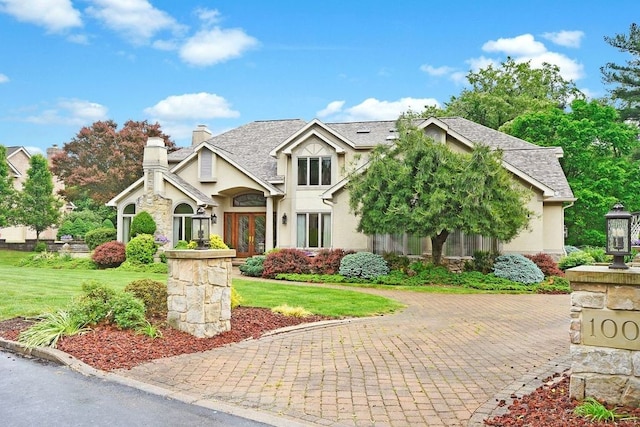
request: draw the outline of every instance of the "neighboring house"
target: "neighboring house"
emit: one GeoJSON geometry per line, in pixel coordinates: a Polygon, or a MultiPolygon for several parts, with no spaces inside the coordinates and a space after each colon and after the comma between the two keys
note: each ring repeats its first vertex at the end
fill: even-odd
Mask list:
{"type": "MultiPolygon", "coordinates": [[[[24,183],[28,177],[27,172],[30,167],[31,154],[23,147],[18,146],[6,147],[7,155],[7,161],[9,168],[9,173],[12,174],[14,187],[17,190],[22,190],[24,183]]],[[[7,243],[23,243],[27,240],[36,240],[36,232],[30,228],[23,226],[12,226],[10,227],[0,228],[0,240],[4,240],[7,243]]],[[[55,240],[57,231],[57,228],[49,228],[40,234],[40,240],[55,240]]],[[[59,190],[64,188],[63,183],[54,176],[53,180],[54,186],[54,193],[57,194],[59,190]]],[[[47,150],[47,157],[50,158],[52,153],[57,149],[56,145],[54,147],[47,150]]],[[[66,212],[74,208],[72,204],[67,204],[63,208],[66,212]]]]}
{"type": "MultiPolygon", "coordinates": [[[[297,120],[256,121],[213,137],[204,125],[193,132],[192,145],[168,154],[161,138],[149,138],[143,161],[144,176],[107,203],[117,208],[118,240],[127,241],[132,217],[144,209],[155,218],[159,230],[175,245],[177,240],[192,240],[190,218],[200,204],[211,217],[211,232],[222,236],[227,244],[236,249],[238,258],[262,253],[274,247],[306,249],[335,248],[381,252],[390,251],[419,255],[430,251],[430,240],[401,234],[369,236],[356,232],[358,219],[349,211],[349,198],[344,171],[365,163],[370,150],[379,144],[392,144],[397,137],[394,121],[381,121],[346,123],[324,123],[316,119],[309,122],[297,120]]],[[[488,250],[496,243],[502,252],[533,253],[544,252],[558,256],[564,253],[564,211],[575,199],[559,163],[561,148],[543,148],[461,118],[431,118],[418,120],[415,124],[429,136],[457,151],[468,152],[477,143],[503,150],[503,164],[518,183],[533,193],[528,206],[533,213],[529,227],[509,243],[494,242],[480,236],[465,236],[458,232],[452,233],[445,247],[447,255],[472,255],[474,250],[488,250]]]]}

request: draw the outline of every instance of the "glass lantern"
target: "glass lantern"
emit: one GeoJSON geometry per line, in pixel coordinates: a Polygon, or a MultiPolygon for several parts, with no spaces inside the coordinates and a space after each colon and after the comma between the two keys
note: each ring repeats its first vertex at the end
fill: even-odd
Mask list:
{"type": "Polygon", "coordinates": [[[196,214],[192,218],[192,232],[198,245],[196,248],[202,250],[208,247],[209,238],[210,216],[205,213],[205,209],[200,206],[197,210],[196,214]]]}
{"type": "Polygon", "coordinates": [[[606,225],[606,254],[613,255],[613,263],[608,267],[614,269],[627,269],[628,267],[624,262],[624,257],[631,254],[631,221],[632,215],[628,212],[624,210],[624,206],[620,203],[616,203],[611,210],[605,215],[606,225]]]}

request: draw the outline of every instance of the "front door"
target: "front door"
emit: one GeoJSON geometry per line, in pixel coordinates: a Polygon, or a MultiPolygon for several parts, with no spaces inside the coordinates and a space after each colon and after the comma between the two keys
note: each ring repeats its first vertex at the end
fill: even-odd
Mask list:
{"type": "Polygon", "coordinates": [[[265,250],[266,215],[263,213],[225,213],[225,242],[235,249],[237,258],[246,258],[255,255],[263,254],[265,250]]]}

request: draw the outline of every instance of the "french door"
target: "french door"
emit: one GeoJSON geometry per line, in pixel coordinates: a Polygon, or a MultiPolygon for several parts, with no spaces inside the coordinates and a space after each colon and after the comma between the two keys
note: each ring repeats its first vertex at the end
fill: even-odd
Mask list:
{"type": "Polygon", "coordinates": [[[236,250],[236,256],[239,258],[246,258],[255,255],[259,255],[265,253],[266,219],[265,213],[225,213],[225,242],[236,250]]]}

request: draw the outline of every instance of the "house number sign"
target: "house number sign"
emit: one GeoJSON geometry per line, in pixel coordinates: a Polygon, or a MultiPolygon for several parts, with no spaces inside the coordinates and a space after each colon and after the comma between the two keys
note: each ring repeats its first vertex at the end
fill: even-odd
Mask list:
{"type": "Polygon", "coordinates": [[[605,310],[583,309],[582,312],[581,333],[583,344],[587,345],[634,350],[640,350],[640,312],[636,311],[614,310],[605,310]]]}

